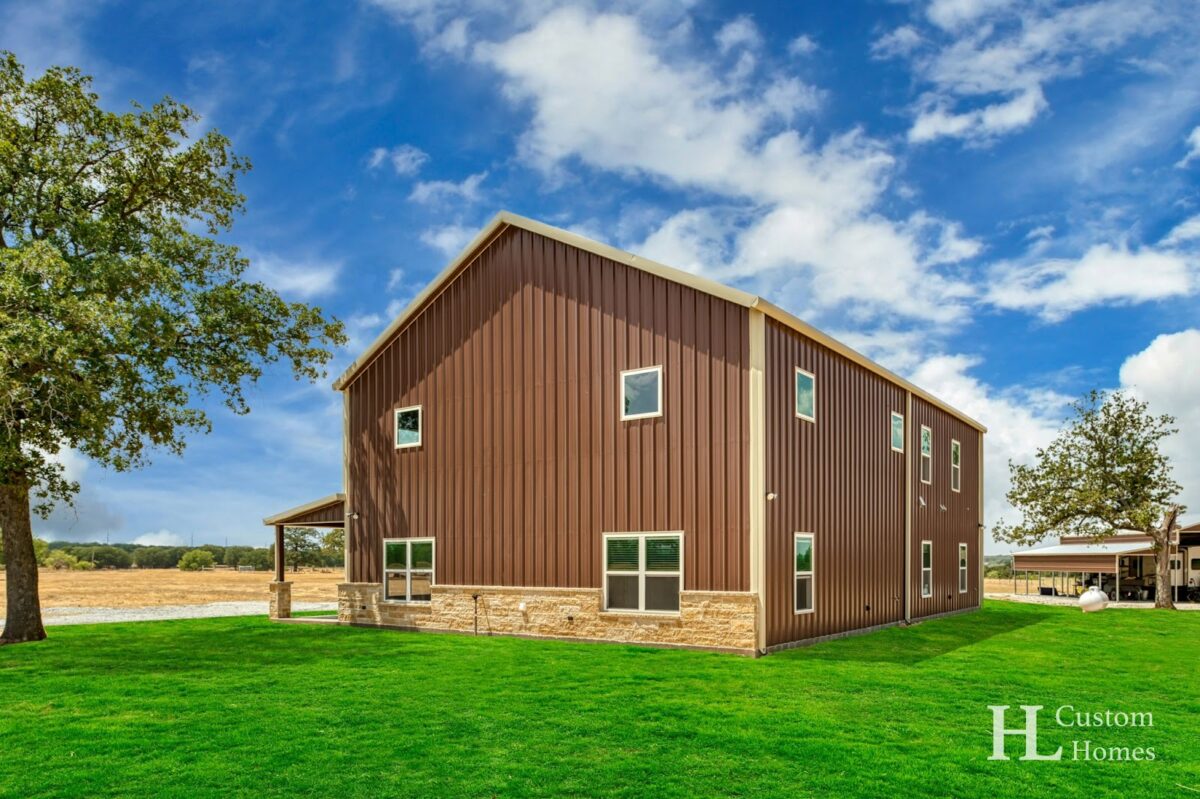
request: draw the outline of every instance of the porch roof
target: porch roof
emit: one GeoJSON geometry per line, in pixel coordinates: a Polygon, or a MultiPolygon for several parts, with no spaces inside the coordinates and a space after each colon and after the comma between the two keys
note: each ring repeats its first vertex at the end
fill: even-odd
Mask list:
{"type": "Polygon", "coordinates": [[[1100,543],[1059,544],[1026,551],[1012,553],[1021,557],[1046,557],[1116,555],[1149,554],[1153,552],[1153,544],[1144,541],[1138,542],[1110,542],[1100,543]]]}
{"type": "Polygon", "coordinates": [[[263,523],[267,526],[277,526],[333,527],[331,528],[345,527],[345,494],[337,493],[308,502],[264,518],[263,523]]]}

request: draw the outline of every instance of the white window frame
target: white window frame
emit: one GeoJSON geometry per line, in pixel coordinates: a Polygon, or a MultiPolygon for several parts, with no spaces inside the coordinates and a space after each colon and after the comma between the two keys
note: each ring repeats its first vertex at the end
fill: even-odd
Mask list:
{"type": "Polygon", "coordinates": [[[680,610],[645,610],[645,580],[647,575],[664,577],[673,576],[678,577],[680,595],[684,590],[684,570],[685,544],[683,531],[650,531],[648,532],[611,532],[602,534],[602,563],[603,601],[602,608],[605,613],[628,614],[632,613],[668,616],[680,616],[680,610]],[[668,538],[674,537],[679,540],[680,557],[678,570],[673,572],[664,571],[646,572],[646,538],[668,538]],[[638,538],[639,571],[608,570],[608,542],[609,538],[638,538]],[[638,576],[638,608],[609,608],[608,579],[609,575],[618,576],[638,576]]]}
{"type": "Polygon", "coordinates": [[[969,552],[967,543],[959,543],[958,550],[959,565],[958,563],[959,579],[958,585],[960,594],[967,593],[969,579],[969,552]]]}
{"type": "Polygon", "coordinates": [[[817,395],[818,397],[816,374],[796,366],[793,378],[793,403],[795,416],[800,419],[814,423],[818,404],[817,395]],[[812,380],[813,390],[813,412],[811,416],[800,413],[798,406],[798,391],[796,385],[796,375],[803,374],[807,376],[812,380]]]}
{"type": "Polygon", "coordinates": [[[921,598],[931,598],[933,595],[933,548],[931,540],[921,540],[921,559],[920,563],[921,581],[921,598]],[[927,549],[929,553],[929,566],[925,567],[925,555],[927,549]],[[928,572],[928,582],[925,578],[928,572]]]}
{"type": "Polygon", "coordinates": [[[951,439],[951,453],[950,457],[951,475],[951,490],[957,493],[961,493],[961,443],[955,439],[951,439]]]}
{"type": "Polygon", "coordinates": [[[403,449],[418,448],[422,445],[423,437],[423,410],[421,405],[415,405],[406,407],[394,409],[393,422],[393,436],[395,449],[403,449]],[[412,411],[416,411],[418,416],[417,439],[416,443],[409,443],[401,444],[399,441],[399,435],[398,418],[401,413],[406,413],[412,411]]]}
{"type": "Polygon", "coordinates": [[[921,435],[918,442],[920,462],[919,467],[919,472],[920,482],[924,484],[932,484],[933,480],[933,459],[934,439],[932,429],[926,425],[920,425],[921,435]],[[928,455],[925,453],[923,444],[924,440],[924,434],[928,430],[930,443],[928,455]],[[928,459],[929,467],[929,479],[925,479],[925,474],[924,465],[925,459],[928,459]]]}
{"type": "Polygon", "coordinates": [[[901,412],[891,411],[889,419],[889,423],[888,434],[891,451],[899,453],[904,453],[906,440],[906,421],[904,416],[901,412]],[[894,443],[893,433],[896,419],[900,419],[901,433],[901,445],[898,449],[894,443]]]}
{"type": "Polygon", "coordinates": [[[791,556],[793,568],[792,586],[793,590],[793,609],[794,615],[807,615],[815,612],[816,596],[816,582],[815,578],[816,564],[816,557],[815,534],[798,532],[794,534],[791,556]],[[798,571],[795,567],[795,543],[802,538],[808,539],[810,543],[811,559],[811,571],[798,571]],[[797,578],[806,576],[810,578],[812,589],[812,598],[811,607],[804,609],[797,609],[798,593],[796,587],[797,578]]]}
{"type": "Polygon", "coordinates": [[[663,365],[647,367],[620,371],[620,420],[624,421],[659,417],[663,416],[663,365]],[[656,372],[658,376],[657,383],[657,411],[649,413],[643,413],[627,415],[625,411],[626,407],[626,377],[644,373],[656,372]]]}
{"type": "Polygon", "coordinates": [[[382,544],[382,556],[381,561],[383,582],[381,600],[386,603],[395,604],[429,605],[432,600],[411,600],[411,576],[413,572],[430,574],[430,583],[431,587],[436,585],[436,567],[437,551],[436,542],[433,537],[413,537],[411,538],[384,538],[382,544]],[[415,569],[411,568],[411,544],[429,542],[432,546],[432,559],[430,568],[426,569],[422,568],[415,569]],[[387,547],[389,543],[406,543],[406,564],[404,569],[387,568],[387,547]],[[388,598],[388,571],[403,572],[405,584],[405,599],[388,598]]]}

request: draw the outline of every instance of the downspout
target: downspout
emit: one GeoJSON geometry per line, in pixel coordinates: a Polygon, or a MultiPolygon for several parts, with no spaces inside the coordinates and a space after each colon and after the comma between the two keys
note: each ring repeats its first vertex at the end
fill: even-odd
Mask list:
{"type": "Polygon", "coordinates": [[[767,648],[766,563],[766,521],[768,488],[765,483],[766,474],[765,373],[765,315],[751,307],[749,316],[748,457],[749,538],[748,547],[750,592],[755,596],[755,647],[757,653],[765,653],[767,648]]]}
{"type": "Polygon", "coordinates": [[[351,512],[354,507],[349,479],[350,475],[349,463],[350,459],[350,399],[348,390],[343,390],[343,491],[345,498],[343,505],[344,557],[344,582],[351,583],[351,549],[350,545],[351,537],[351,522],[356,513],[351,512]]]}
{"type": "Polygon", "coordinates": [[[912,490],[912,444],[911,437],[912,391],[906,391],[906,406],[904,420],[904,436],[905,440],[904,453],[905,508],[904,527],[903,590],[903,619],[906,624],[911,622],[912,524],[912,507],[913,503],[912,490]]]}

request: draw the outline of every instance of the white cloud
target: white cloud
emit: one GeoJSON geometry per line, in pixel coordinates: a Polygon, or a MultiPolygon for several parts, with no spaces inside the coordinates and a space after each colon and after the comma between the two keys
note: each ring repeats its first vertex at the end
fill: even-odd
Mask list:
{"type": "Polygon", "coordinates": [[[1167,413],[1175,417],[1180,433],[1163,441],[1163,451],[1173,462],[1175,479],[1183,486],[1182,502],[1190,508],[1187,518],[1194,522],[1200,510],[1200,401],[1200,368],[1196,367],[1200,350],[1200,330],[1193,328],[1176,333],[1159,335],[1143,350],[1127,358],[1120,369],[1120,385],[1147,402],[1153,414],[1167,413]]]}
{"type": "Polygon", "coordinates": [[[722,26],[715,36],[715,40],[721,53],[726,54],[732,50],[740,48],[756,49],[762,46],[762,37],[756,25],[750,17],[743,15],[722,26]]]}
{"type": "Polygon", "coordinates": [[[924,41],[921,35],[913,26],[903,25],[879,37],[871,46],[871,54],[877,58],[885,59],[906,56],[915,51],[924,41]]]}
{"type": "Polygon", "coordinates": [[[1023,0],[935,0],[926,7],[926,15],[935,27],[929,31],[935,46],[916,52],[921,35],[913,26],[902,26],[878,40],[873,49],[880,56],[909,55],[918,78],[930,88],[916,105],[916,117],[908,139],[917,143],[948,137],[983,143],[1027,127],[1049,107],[1043,87],[1048,83],[1079,74],[1091,58],[1114,51],[1134,39],[1169,25],[1169,16],[1153,4],[1104,0],[1067,6],[1023,0]]]}
{"type": "Polygon", "coordinates": [[[1153,301],[1190,294],[1196,287],[1194,268],[1183,254],[1146,247],[1132,250],[1124,245],[1097,244],[1091,247],[1079,259],[1048,259],[1026,263],[1002,263],[992,270],[988,300],[1000,308],[1031,311],[1048,321],[1057,321],[1079,310],[1102,304],[1119,305],[1153,301]]]}
{"type": "Polygon", "coordinates": [[[389,271],[388,281],[386,287],[389,292],[395,291],[403,282],[405,275],[404,269],[398,268],[394,268],[389,271]]]}
{"type": "Polygon", "coordinates": [[[1193,241],[1200,240],[1200,213],[1180,223],[1172,229],[1166,237],[1162,240],[1161,245],[1170,247],[1193,241]]]}
{"type": "Polygon", "coordinates": [[[421,242],[447,256],[457,255],[474,237],[478,231],[474,228],[458,224],[449,224],[428,229],[422,232],[419,237],[421,242]]]}
{"type": "Polygon", "coordinates": [[[428,181],[423,181],[416,184],[409,195],[409,200],[422,204],[426,204],[456,201],[467,203],[477,203],[481,198],[480,186],[489,173],[485,171],[471,175],[459,182],[442,180],[428,181]]]}
{"type": "Polygon", "coordinates": [[[1187,167],[1194,159],[1200,159],[1200,126],[1196,126],[1191,132],[1185,141],[1188,146],[1188,150],[1183,159],[1176,164],[1177,167],[1182,168],[1187,167]]]}
{"type": "Polygon", "coordinates": [[[337,279],[342,267],[341,262],[314,261],[305,259],[291,259],[272,253],[250,253],[251,266],[249,272],[250,277],[268,285],[286,296],[306,300],[333,292],[337,285],[337,279]]]}
{"type": "Polygon", "coordinates": [[[790,41],[788,45],[788,53],[794,57],[802,57],[812,55],[818,51],[819,46],[815,40],[808,35],[804,34],[798,36],[790,41]]]}
{"type": "Polygon", "coordinates": [[[412,145],[404,144],[390,148],[378,147],[373,149],[368,155],[367,164],[369,169],[375,170],[385,165],[390,165],[397,176],[411,176],[417,174],[425,163],[430,159],[427,153],[412,145]]]}
{"type": "Polygon", "coordinates": [[[133,538],[132,543],[147,546],[164,546],[179,547],[187,545],[187,540],[181,535],[166,529],[161,529],[155,532],[148,532],[133,538]]]}

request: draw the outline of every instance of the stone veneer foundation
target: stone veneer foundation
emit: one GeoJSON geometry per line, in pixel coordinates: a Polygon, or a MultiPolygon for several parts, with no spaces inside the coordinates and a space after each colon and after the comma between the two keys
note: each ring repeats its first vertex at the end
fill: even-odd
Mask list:
{"type": "Polygon", "coordinates": [[[269,585],[270,596],[269,603],[269,619],[285,619],[291,617],[291,581],[272,581],[269,585]]]}
{"type": "Polygon", "coordinates": [[[338,586],[339,599],[338,618],[342,623],[432,631],[511,635],[703,648],[755,655],[757,615],[754,595],[749,593],[681,591],[679,615],[670,615],[602,610],[602,589],[556,588],[433,586],[431,602],[424,604],[407,604],[382,601],[381,583],[345,583],[338,586]],[[473,595],[478,595],[477,609],[473,595]]]}

